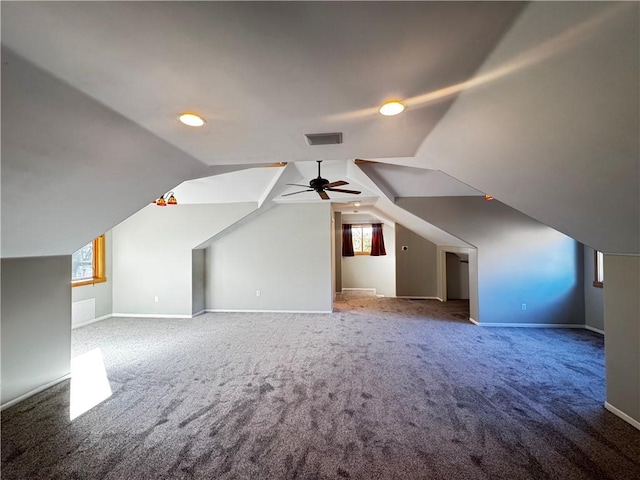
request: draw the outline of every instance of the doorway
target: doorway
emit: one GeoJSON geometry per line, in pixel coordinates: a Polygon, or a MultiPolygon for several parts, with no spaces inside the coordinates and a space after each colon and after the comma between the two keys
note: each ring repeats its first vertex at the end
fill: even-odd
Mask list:
{"type": "Polygon", "coordinates": [[[445,300],[469,300],[469,261],[468,254],[462,253],[446,252],[446,296],[445,300]]]}

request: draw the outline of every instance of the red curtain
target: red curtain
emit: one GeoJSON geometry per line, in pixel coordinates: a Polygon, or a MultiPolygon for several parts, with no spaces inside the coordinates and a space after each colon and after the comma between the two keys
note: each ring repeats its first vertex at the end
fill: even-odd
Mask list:
{"type": "Polygon", "coordinates": [[[351,224],[343,224],[342,229],[342,256],[354,256],[353,244],[352,237],[352,231],[351,224]]]}
{"type": "Polygon", "coordinates": [[[371,256],[381,256],[386,255],[382,230],[382,224],[378,223],[376,224],[372,224],[372,235],[371,256]]]}

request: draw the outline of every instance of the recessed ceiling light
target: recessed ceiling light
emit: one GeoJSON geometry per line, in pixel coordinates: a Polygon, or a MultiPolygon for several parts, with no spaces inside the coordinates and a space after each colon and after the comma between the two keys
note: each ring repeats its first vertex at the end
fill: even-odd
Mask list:
{"type": "Polygon", "coordinates": [[[361,206],[361,203],[360,202],[356,202],[353,204],[356,208],[357,207],[361,206]]]}
{"type": "Polygon", "coordinates": [[[197,114],[188,112],[184,112],[178,116],[179,121],[186,125],[194,127],[198,127],[203,126],[206,122],[204,118],[197,114]]]}
{"type": "Polygon", "coordinates": [[[402,112],[405,108],[404,104],[398,101],[389,101],[384,104],[380,107],[379,112],[383,115],[387,116],[391,116],[396,115],[402,112]]]}

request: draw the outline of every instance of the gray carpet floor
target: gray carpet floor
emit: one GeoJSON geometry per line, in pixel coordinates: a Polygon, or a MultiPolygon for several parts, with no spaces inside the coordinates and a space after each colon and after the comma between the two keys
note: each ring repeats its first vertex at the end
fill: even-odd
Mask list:
{"type": "Polygon", "coordinates": [[[190,320],[113,318],[73,331],[74,356],[100,348],[113,395],[71,422],[69,415],[70,382],[64,382],[2,412],[2,479],[463,479],[640,479],[640,432],[604,410],[604,349],[602,336],[583,330],[485,328],[468,323],[468,303],[346,297],[337,303],[334,314],[205,314],[190,320]]]}

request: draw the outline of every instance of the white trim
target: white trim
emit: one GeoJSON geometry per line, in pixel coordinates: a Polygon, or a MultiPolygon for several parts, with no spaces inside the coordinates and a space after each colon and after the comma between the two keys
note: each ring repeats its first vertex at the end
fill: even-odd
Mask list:
{"type": "Polygon", "coordinates": [[[369,291],[374,292],[375,295],[376,293],[376,288],[342,288],[342,292],[347,291],[369,291]]]}
{"type": "Polygon", "coordinates": [[[101,321],[112,317],[111,313],[106,315],[102,316],[94,319],[83,322],[77,324],[72,326],[72,329],[76,329],[82,327],[101,321]]]}
{"type": "Polygon", "coordinates": [[[206,310],[204,309],[202,310],[201,310],[197,312],[192,314],[192,318],[200,315],[206,312],[206,310]]]}
{"type": "Polygon", "coordinates": [[[0,410],[3,410],[16,404],[55,385],[64,381],[71,378],[71,372],[61,377],[46,384],[40,386],[16,398],[5,403],[0,406],[0,410]]]}
{"type": "Polygon", "coordinates": [[[193,318],[193,315],[187,315],[165,314],[143,314],[121,313],[113,313],[111,317],[117,317],[140,318],[146,318],[181,319],[189,319],[193,318]]]}
{"type": "Polygon", "coordinates": [[[443,299],[439,297],[435,296],[396,296],[395,298],[409,299],[430,300],[437,300],[443,303],[443,299]]]}
{"type": "Polygon", "coordinates": [[[262,310],[254,309],[256,310],[244,309],[206,309],[205,312],[212,313],[290,313],[313,314],[321,314],[334,313],[330,310],[324,311],[293,310],[262,310]]]}
{"type": "Polygon", "coordinates": [[[481,323],[470,317],[469,316],[469,321],[476,325],[480,326],[491,327],[513,327],[536,328],[559,328],[580,329],[584,329],[589,330],[603,335],[606,333],[601,330],[587,325],[567,324],[543,324],[521,323],[481,323]]]}
{"type": "Polygon", "coordinates": [[[485,327],[511,327],[534,328],[559,328],[580,329],[584,329],[584,325],[572,324],[546,324],[524,323],[490,323],[478,322],[470,318],[471,321],[477,325],[485,327]]]}
{"type": "Polygon", "coordinates": [[[640,430],[640,422],[634,419],[609,403],[605,401],[604,405],[605,409],[612,413],[631,425],[640,430]]]}
{"type": "Polygon", "coordinates": [[[601,334],[601,335],[605,335],[605,333],[604,331],[588,325],[584,325],[584,327],[587,331],[588,330],[601,334]]]}

